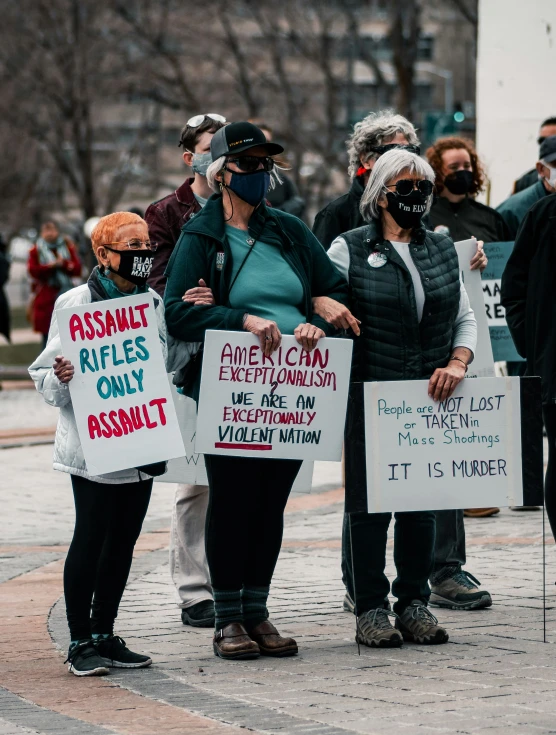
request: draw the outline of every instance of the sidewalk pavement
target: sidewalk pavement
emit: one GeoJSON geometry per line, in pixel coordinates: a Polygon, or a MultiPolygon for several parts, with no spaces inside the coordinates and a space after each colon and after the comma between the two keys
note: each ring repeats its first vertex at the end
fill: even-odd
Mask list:
{"type": "MultiPolygon", "coordinates": [[[[283,547],[271,592],[270,612],[280,631],[297,639],[301,653],[295,658],[226,662],[213,657],[210,631],[182,626],[168,570],[168,526],[174,486],[157,482],[117,624],[117,631],[133,649],[151,653],[155,664],[149,670],[113,670],[108,677],[84,680],[69,675],[63,663],[67,640],[62,593],[63,557],[71,536],[73,515],[69,478],[50,469],[51,445],[0,449],[2,499],[0,569],[0,735],[28,733],[158,735],[177,733],[212,735],[239,732],[240,727],[257,733],[335,735],[350,733],[475,733],[524,735],[555,732],[556,660],[553,646],[556,641],[556,549],[547,542],[547,644],[543,643],[542,579],[542,513],[504,510],[495,518],[467,519],[469,569],[493,593],[494,607],[483,612],[433,610],[451,634],[448,645],[428,647],[407,644],[401,649],[356,649],[354,616],[342,611],[343,588],[340,575],[341,497],[338,464],[319,463],[312,492],[292,497],[288,506],[283,547]]],[[[4,412],[13,392],[0,397],[0,428],[5,429],[4,412]]],[[[36,416],[30,399],[23,399],[30,424],[36,416]]],[[[12,407],[10,416],[22,414],[12,407]]]]}

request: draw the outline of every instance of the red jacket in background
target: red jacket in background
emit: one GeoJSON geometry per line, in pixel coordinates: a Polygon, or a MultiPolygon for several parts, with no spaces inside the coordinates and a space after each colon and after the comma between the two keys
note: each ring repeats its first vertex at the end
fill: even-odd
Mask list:
{"type": "MultiPolygon", "coordinates": [[[[32,290],[35,295],[32,307],[32,321],[34,331],[44,334],[48,333],[55,302],[60,292],[59,288],[51,286],[48,282],[53,273],[53,268],[40,263],[38,249],[36,245],[29,251],[28,262],[28,272],[33,280],[32,290]]],[[[66,245],[70,254],[70,260],[63,260],[62,270],[70,276],[80,276],[82,266],[78,255],[76,246],[69,239],[65,238],[66,245]]]]}
{"type": "Polygon", "coordinates": [[[153,267],[147,283],[161,296],[163,296],[166,284],[164,273],[170,257],[180,235],[182,226],[195,214],[202,209],[191,188],[194,178],[189,178],[173,193],[150,205],[146,211],[145,217],[149,230],[149,238],[157,247],[153,267]]]}

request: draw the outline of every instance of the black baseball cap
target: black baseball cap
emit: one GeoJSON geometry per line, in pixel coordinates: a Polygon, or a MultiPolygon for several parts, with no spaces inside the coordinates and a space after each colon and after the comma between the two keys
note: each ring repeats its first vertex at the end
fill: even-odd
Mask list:
{"type": "Polygon", "coordinates": [[[548,163],[552,162],[556,160],[556,135],[554,136],[550,136],[544,139],[544,140],[540,146],[539,153],[539,159],[544,162],[548,163]]]}
{"type": "Polygon", "coordinates": [[[213,135],[210,148],[212,159],[214,161],[223,156],[239,153],[256,146],[261,146],[265,148],[268,155],[276,155],[283,152],[284,148],[277,143],[268,142],[264,134],[261,129],[252,123],[248,122],[234,122],[221,128],[213,135]]]}

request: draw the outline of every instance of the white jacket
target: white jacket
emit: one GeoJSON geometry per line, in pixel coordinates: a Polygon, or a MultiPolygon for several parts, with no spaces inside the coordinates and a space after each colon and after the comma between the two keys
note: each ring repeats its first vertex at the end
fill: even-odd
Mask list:
{"type": "MultiPolygon", "coordinates": [[[[81,476],[97,482],[111,484],[128,483],[151,477],[133,468],[98,476],[92,476],[88,474],[78,433],[68,384],[60,382],[54,373],[53,366],[55,357],[62,354],[56,310],[93,302],[88,284],[84,284],[61,295],[56,301],[49,332],[47,346],[28,369],[37,389],[43,396],[47,403],[60,409],[55,439],[53,467],[57,470],[81,476]]],[[[165,322],[163,300],[153,290],[149,289],[154,301],[158,330],[164,358],[168,361],[167,335],[165,322]]],[[[174,344],[172,346],[172,362],[176,361],[174,344]]],[[[186,349],[183,342],[181,348],[186,349]]]]}

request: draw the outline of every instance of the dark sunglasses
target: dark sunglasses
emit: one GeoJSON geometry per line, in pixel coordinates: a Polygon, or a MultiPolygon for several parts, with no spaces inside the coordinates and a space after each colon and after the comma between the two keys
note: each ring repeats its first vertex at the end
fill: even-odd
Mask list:
{"type": "Polygon", "coordinates": [[[272,171],[274,166],[274,160],[268,156],[262,157],[248,155],[235,158],[228,158],[227,162],[235,163],[241,172],[250,173],[260,170],[268,172],[272,171]]]}
{"type": "Polygon", "coordinates": [[[371,147],[370,150],[381,155],[391,150],[398,149],[403,150],[420,155],[420,147],[416,145],[408,144],[397,144],[394,143],[371,147]]]}
{"type": "Polygon", "coordinates": [[[422,195],[427,196],[431,196],[433,189],[433,183],[430,181],[425,179],[417,181],[410,179],[403,179],[398,181],[397,181],[395,185],[387,185],[386,188],[395,188],[398,195],[403,196],[409,196],[416,186],[422,195]]]}

